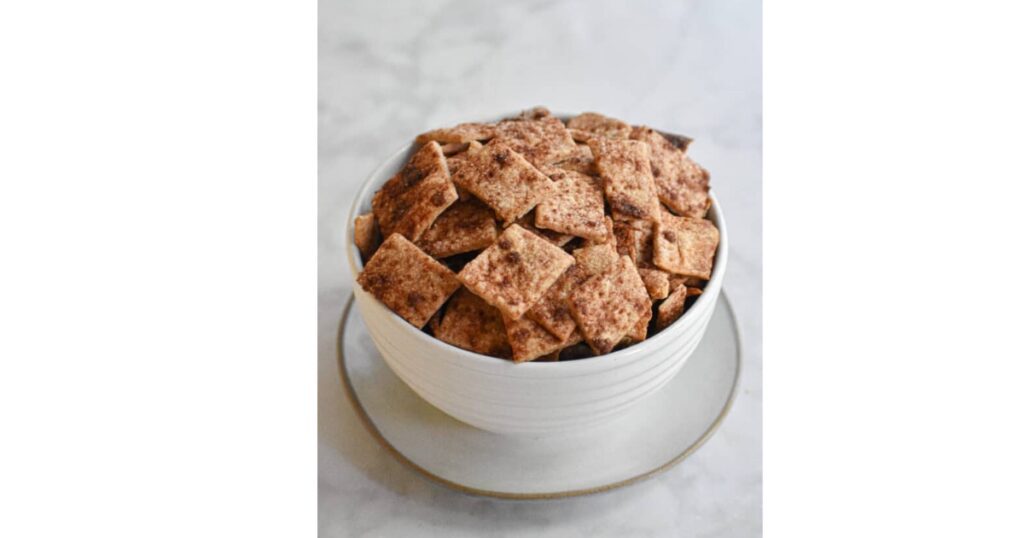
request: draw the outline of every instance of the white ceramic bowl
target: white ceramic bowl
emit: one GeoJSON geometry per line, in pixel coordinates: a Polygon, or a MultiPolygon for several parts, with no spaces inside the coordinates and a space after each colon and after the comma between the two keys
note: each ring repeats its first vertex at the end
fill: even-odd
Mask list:
{"type": "MultiPolygon", "coordinates": [[[[679,320],[645,341],[603,356],[566,362],[529,362],[519,364],[457,348],[418,330],[355,284],[354,293],[357,306],[380,353],[393,372],[425,400],[458,420],[488,431],[507,434],[543,434],[575,429],[607,421],[662,387],[677,373],[700,342],[719,296],[726,267],[729,243],[724,217],[713,193],[709,217],[720,230],[720,241],[711,278],[701,295],[679,320]]],[[[404,165],[414,148],[412,143],[392,156],[368,177],[355,198],[347,223],[346,248],[352,274],[357,276],[363,266],[352,232],[355,216],[369,211],[373,194],[404,165]]]]}

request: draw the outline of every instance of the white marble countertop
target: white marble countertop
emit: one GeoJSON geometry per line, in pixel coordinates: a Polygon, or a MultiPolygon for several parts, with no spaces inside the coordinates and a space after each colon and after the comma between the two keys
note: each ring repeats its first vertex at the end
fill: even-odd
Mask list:
{"type": "Polygon", "coordinates": [[[322,536],[759,536],[761,529],[761,8],[759,0],[715,0],[676,2],[516,2],[320,1],[319,80],[319,524],[322,536]],[[553,501],[519,502],[470,497],[428,482],[393,459],[364,430],[342,392],[334,353],[336,324],[353,283],[342,253],[343,223],[356,187],[383,159],[417,133],[430,128],[536,106],[570,112],[591,110],[695,137],[690,154],[712,172],[712,185],[728,218],[732,250],[725,285],[740,322],[745,358],[738,396],[720,430],[705,445],[678,466],[641,484],[594,496],[553,501]]]}

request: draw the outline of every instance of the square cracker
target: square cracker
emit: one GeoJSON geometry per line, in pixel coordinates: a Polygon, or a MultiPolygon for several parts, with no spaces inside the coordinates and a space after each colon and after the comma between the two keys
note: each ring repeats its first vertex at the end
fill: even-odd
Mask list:
{"type": "Polygon", "coordinates": [[[574,262],[573,257],[554,245],[517,225],[512,225],[504,231],[497,241],[464,267],[457,278],[468,288],[511,319],[518,319],[544,295],[548,289],[574,262]]]}
{"type": "Polygon", "coordinates": [[[556,246],[563,247],[571,241],[575,236],[568,234],[564,234],[550,230],[535,227],[535,211],[531,211],[517,221],[516,224],[548,241],[556,246]]]}
{"type": "Polygon", "coordinates": [[[638,271],[652,300],[664,299],[668,296],[671,290],[670,285],[670,274],[657,268],[638,268],[638,271]]]}
{"type": "Polygon", "coordinates": [[[576,145],[563,123],[555,117],[545,117],[540,119],[530,120],[508,120],[500,122],[496,125],[496,134],[495,139],[502,142],[515,151],[521,154],[534,166],[540,166],[565,160],[574,155],[576,145]]]}
{"type": "Polygon", "coordinates": [[[634,326],[623,338],[619,343],[620,346],[628,346],[646,339],[650,322],[653,316],[653,309],[648,309],[642,316],[634,326]]]}
{"type": "Polygon", "coordinates": [[[439,145],[435,142],[429,142],[416,152],[402,170],[386,182],[381,189],[376,192],[372,200],[372,207],[383,237],[387,238],[393,233],[398,233],[415,242],[443,211],[459,197],[451,180],[445,158],[439,145]]]}
{"type": "Polygon", "coordinates": [[[616,238],[615,247],[619,254],[628,255],[638,267],[653,267],[653,245],[654,225],[647,221],[616,221],[613,225],[614,234],[616,238]]]}
{"type": "Polygon", "coordinates": [[[578,332],[572,332],[568,337],[561,339],[553,335],[540,325],[526,317],[514,320],[505,316],[504,321],[507,332],[507,338],[512,350],[512,358],[516,363],[533,360],[543,356],[551,354],[571,345],[578,343],[581,339],[578,332]]]}
{"type": "Polygon", "coordinates": [[[570,312],[579,327],[584,338],[597,354],[609,353],[625,335],[635,328],[642,318],[651,310],[652,304],[643,282],[632,261],[626,256],[621,256],[616,264],[611,270],[591,278],[573,292],[570,298],[569,304],[570,312]]]}
{"type": "Polygon", "coordinates": [[[525,315],[539,324],[558,339],[565,339],[574,331],[576,324],[569,312],[568,305],[569,298],[573,291],[589,278],[610,269],[618,261],[618,256],[610,245],[605,244],[591,247],[578,248],[572,252],[577,264],[566,270],[533,307],[525,315]]]}
{"type": "MultiPolygon", "coordinates": [[[[450,175],[454,176],[459,166],[463,164],[466,160],[469,150],[475,150],[484,146],[479,142],[473,141],[465,144],[457,144],[460,148],[457,153],[449,154],[445,148],[449,146],[442,147],[442,150],[446,156],[446,160],[449,170],[450,175]]],[[[459,196],[459,200],[464,201],[470,200],[472,196],[469,192],[456,185],[456,189],[459,196]]]]}
{"type": "Polygon", "coordinates": [[[719,231],[709,220],[663,215],[662,222],[655,226],[653,261],[657,267],[675,274],[710,279],[715,254],[719,240],[719,231]]]}
{"type": "Polygon", "coordinates": [[[686,299],[688,295],[686,286],[679,286],[663,301],[658,305],[657,312],[657,317],[655,326],[658,331],[662,330],[681,317],[684,312],[686,299]]]}
{"type": "Polygon", "coordinates": [[[353,228],[354,240],[363,260],[364,264],[368,261],[380,243],[380,236],[372,213],[356,216],[353,228]]]}
{"type": "Polygon", "coordinates": [[[393,234],[386,239],[366,265],[356,280],[361,287],[379,300],[397,314],[418,328],[422,328],[430,318],[459,287],[459,281],[452,271],[420,250],[401,234],[393,234]]]}
{"type": "Polygon", "coordinates": [[[612,269],[618,261],[619,255],[610,244],[603,244],[581,247],[574,250],[573,255],[578,266],[589,276],[600,274],[612,269]]]}
{"type": "Polygon", "coordinates": [[[617,245],[617,239],[615,233],[614,222],[609,216],[605,216],[604,225],[606,230],[604,238],[601,240],[585,240],[583,246],[587,247],[602,244],[609,244],[615,249],[617,245]]]}
{"type": "Polygon", "coordinates": [[[575,149],[573,155],[562,161],[557,162],[550,166],[558,169],[575,171],[590,176],[597,176],[598,174],[594,161],[593,154],[588,145],[582,144],[578,144],[575,149]]]}
{"type": "Polygon", "coordinates": [[[535,212],[535,223],[537,227],[595,240],[604,240],[606,232],[604,217],[604,199],[599,181],[588,176],[570,171],[562,171],[563,177],[554,183],[553,193],[537,205],[535,212]]]}
{"type": "Polygon", "coordinates": [[[634,140],[615,140],[598,137],[590,140],[589,144],[594,154],[596,167],[604,183],[605,196],[612,210],[612,215],[615,220],[624,220],[628,219],[654,221],[660,220],[660,208],[650,162],[650,148],[646,143],[634,140]]]}
{"type": "Polygon", "coordinates": [[[610,138],[615,139],[624,139],[629,138],[632,128],[630,125],[622,121],[592,112],[585,112],[570,119],[567,123],[567,128],[610,138]]]}
{"type": "Polygon", "coordinates": [[[452,178],[457,185],[470,192],[493,209],[499,218],[507,224],[515,221],[552,193],[554,185],[550,179],[531,165],[524,157],[500,141],[495,140],[476,150],[471,149],[466,152],[465,161],[458,166],[452,178]]]}
{"type": "Polygon", "coordinates": [[[475,123],[464,123],[451,127],[432,130],[421,134],[416,137],[416,142],[422,144],[434,141],[444,144],[459,143],[465,143],[475,141],[482,141],[490,139],[494,137],[496,133],[495,126],[491,124],[475,123]]]}
{"type": "Polygon", "coordinates": [[[423,251],[436,258],[442,258],[466,252],[481,250],[491,245],[497,239],[498,230],[493,211],[475,199],[465,202],[456,202],[438,217],[433,224],[422,236],[417,244],[423,251]]]}
{"type": "Polygon", "coordinates": [[[510,358],[512,355],[501,314],[498,310],[464,288],[460,288],[452,297],[447,306],[443,317],[435,335],[439,339],[455,346],[478,353],[503,358],[510,358]]]}
{"type": "Polygon", "coordinates": [[[709,173],[686,155],[686,154],[658,132],[647,127],[638,127],[632,131],[631,138],[647,143],[651,150],[651,167],[660,200],[677,214],[697,218],[704,217],[710,204],[709,191],[709,173]]]}

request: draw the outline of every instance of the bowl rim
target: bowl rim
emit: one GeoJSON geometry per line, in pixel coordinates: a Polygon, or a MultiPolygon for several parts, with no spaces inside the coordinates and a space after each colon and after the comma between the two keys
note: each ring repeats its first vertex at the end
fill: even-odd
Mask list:
{"type": "MultiPolygon", "coordinates": [[[[683,328],[685,320],[694,318],[690,314],[700,308],[710,308],[703,293],[682,316],[668,327],[651,337],[622,349],[600,356],[606,359],[600,361],[582,360],[547,362],[528,361],[517,363],[509,360],[482,354],[463,349],[443,341],[416,328],[385,306],[381,305],[389,316],[420,342],[430,345],[439,345],[453,356],[468,360],[483,367],[509,365],[522,372],[559,371],[573,370],[577,373],[592,369],[604,369],[613,363],[635,359],[653,347],[653,343],[659,343],[670,333],[683,328]]],[[[366,176],[353,199],[346,222],[344,243],[352,277],[353,291],[359,286],[355,279],[364,266],[354,240],[354,222],[371,187],[389,165],[416,147],[416,142],[411,140],[392,153],[366,176]]],[[[721,286],[728,256],[728,234],[724,215],[713,189],[709,189],[709,197],[712,203],[709,212],[716,216],[712,220],[719,231],[720,239],[711,276],[706,287],[721,286]]],[[[467,121],[493,122],[516,116],[512,113],[489,119],[467,121]]],[[[576,115],[558,112],[551,115],[563,119],[576,115]]]]}

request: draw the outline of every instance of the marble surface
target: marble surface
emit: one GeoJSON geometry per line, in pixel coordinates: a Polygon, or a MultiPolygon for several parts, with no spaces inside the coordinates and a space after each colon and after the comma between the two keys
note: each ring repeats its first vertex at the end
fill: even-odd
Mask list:
{"type": "Polygon", "coordinates": [[[761,289],[761,5],[757,0],[716,0],[679,2],[545,1],[518,2],[320,1],[319,23],[319,337],[318,400],[319,525],[321,536],[759,536],[761,531],[761,289]],[[430,483],[392,459],[363,429],[341,390],[334,351],[337,322],[353,283],[341,250],[345,217],[357,186],[376,165],[419,131],[539,105],[559,111],[595,111],[695,137],[690,153],[712,172],[712,183],[728,219],[732,242],[725,289],[739,317],[745,359],[737,400],[721,428],[703,447],[677,467],[647,482],[595,496],[540,502],[515,502],[472,497],[430,483]]]}

